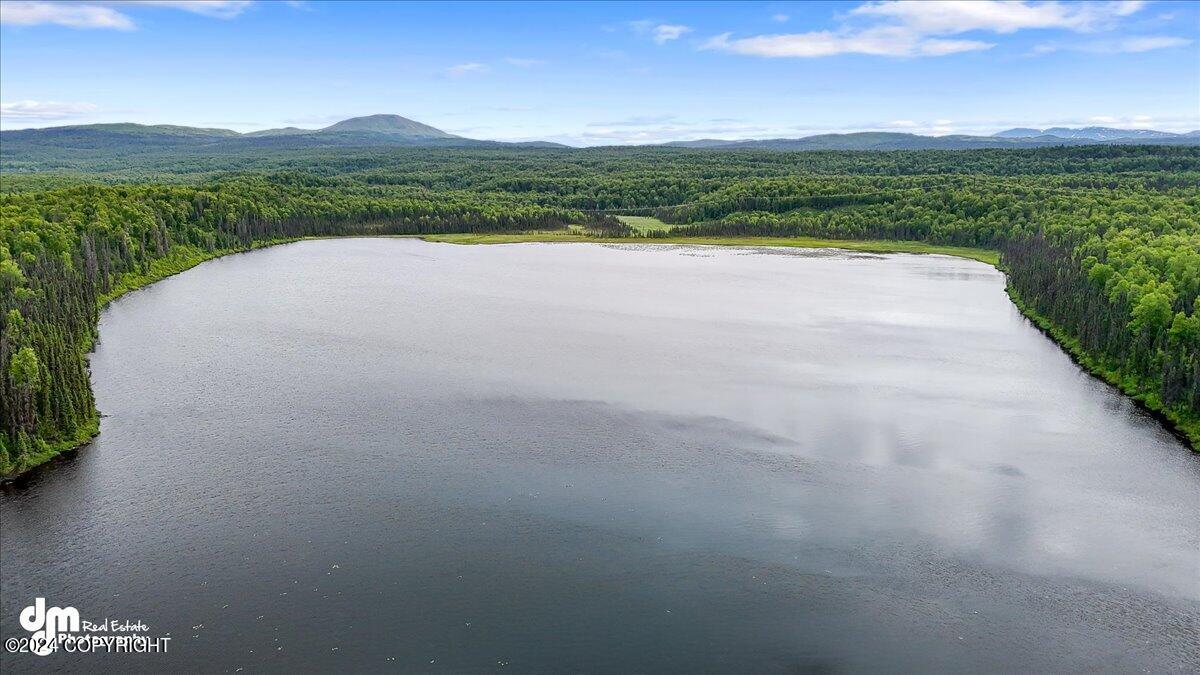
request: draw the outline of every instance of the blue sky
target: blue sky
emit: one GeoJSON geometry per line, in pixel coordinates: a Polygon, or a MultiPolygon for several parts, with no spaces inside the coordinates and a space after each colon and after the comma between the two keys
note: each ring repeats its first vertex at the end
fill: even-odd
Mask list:
{"type": "Polygon", "coordinates": [[[1098,125],[1183,131],[1200,128],[1200,2],[1088,2],[605,3],[423,4],[288,2],[6,2],[0,3],[0,102],[4,129],[113,121],[213,126],[245,131],[282,126],[319,127],[350,116],[394,112],[465,136],[511,140],[540,138],[582,145],[653,142],[703,137],[749,138],[882,129],[931,134],[992,132],[1014,126],[1098,125]]]}

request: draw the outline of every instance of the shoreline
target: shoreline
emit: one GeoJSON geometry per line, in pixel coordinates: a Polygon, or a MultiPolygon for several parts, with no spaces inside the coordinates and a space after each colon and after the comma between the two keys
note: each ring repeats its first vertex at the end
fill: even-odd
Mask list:
{"type": "Polygon", "coordinates": [[[1024,318],[1063,351],[1084,372],[1112,387],[1157,421],[1192,452],[1200,453],[1200,418],[1191,419],[1146,400],[1147,396],[1098,363],[1094,357],[1080,348],[1074,339],[1048,319],[1035,312],[1023,302],[1008,280],[1008,273],[1000,263],[998,251],[965,247],[942,246],[909,241],[865,240],[834,240],[802,237],[792,238],[757,237],[588,237],[580,235],[523,233],[519,234],[453,234],[420,236],[427,241],[465,245],[489,244],[577,242],[617,243],[814,248],[831,248],[857,252],[888,254],[900,253],[945,255],[974,260],[992,266],[1005,276],[1005,293],[1024,318]]]}
{"type": "MultiPolygon", "coordinates": [[[[1069,356],[1075,364],[1090,375],[1113,387],[1160,423],[1186,447],[1200,453],[1200,420],[1187,420],[1172,411],[1153,406],[1145,400],[1146,396],[1129,387],[1115,374],[1103,368],[1048,319],[1035,313],[1021,300],[1007,280],[1007,274],[1000,263],[998,250],[936,245],[904,240],[840,240],[800,237],[599,237],[555,231],[543,232],[478,234],[468,233],[418,235],[360,235],[303,237],[255,242],[248,248],[211,251],[185,251],[185,256],[172,256],[155,261],[149,273],[122,280],[108,293],[97,297],[100,311],[119,298],[214,259],[300,241],[349,238],[416,238],[427,242],[466,245],[537,243],[647,244],[837,249],[855,252],[884,254],[945,255],[973,260],[992,266],[1006,276],[1005,292],[1021,314],[1069,356]]],[[[96,410],[93,418],[74,439],[55,442],[17,472],[0,476],[0,484],[8,484],[26,475],[32,470],[68,453],[86,449],[99,434],[101,413],[96,410]]],[[[85,345],[85,353],[90,355],[94,349],[94,342],[85,345]]]]}
{"type": "MultiPolygon", "coordinates": [[[[210,260],[282,244],[293,243],[300,238],[254,242],[248,249],[225,249],[216,251],[180,250],[185,255],[171,255],[155,261],[149,273],[134,275],[128,279],[123,278],[110,292],[97,297],[98,311],[103,312],[111,303],[128,294],[147,287],[156,282],[184,272],[210,260]]],[[[7,485],[27,475],[33,470],[68,454],[86,449],[100,433],[100,426],[103,415],[98,409],[94,409],[88,423],[80,428],[75,438],[48,442],[46,450],[33,456],[17,471],[0,475],[0,485],[7,485]]],[[[89,387],[90,383],[90,356],[94,349],[96,338],[92,338],[88,343],[82,346],[85,356],[89,361],[89,387]]]]}
{"type": "Polygon", "coordinates": [[[905,240],[842,240],[805,237],[672,237],[599,237],[576,234],[552,232],[534,233],[404,235],[416,236],[424,241],[467,245],[480,244],[559,243],[641,244],[768,247],[826,249],[837,249],[855,252],[886,254],[938,254],[975,260],[999,268],[999,252],[989,249],[937,245],[905,240]]]}
{"type": "Polygon", "coordinates": [[[1077,340],[1067,335],[1051,321],[1028,307],[1013,287],[1006,286],[1005,292],[1023,316],[1036,329],[1057,345],[1083,371],[1112,387],[1129,399],[1141,410],[1156,420],[1169,432],[1194,452],[1200,453],[1200,418],[1190,420],[1172,410],[1152,405],[1146,400],[1147,396],[1128,384],[1115,372],[1103,367],[1096,359],[1080,347],[1077,340]]]}

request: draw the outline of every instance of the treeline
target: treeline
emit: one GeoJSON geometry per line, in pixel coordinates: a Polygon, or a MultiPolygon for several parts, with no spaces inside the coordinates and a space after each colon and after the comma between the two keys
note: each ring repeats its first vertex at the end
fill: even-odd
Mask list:
{"type": "Polygon", "coordinates": [[[89,152],[73,148],[52,159],[17,157],[0,146],[0,168],[9,179],[17,175],[44,176],[81,174],[141,182],[152,181],[203,180],[233,171],[264,172],[299,168],[326,175],[374,174],[378,178],[421,182],[432,188],[465,188],[490,180],[540,180],[547,177],[616,178],[686,175],[691,179],[703,177],[716,179],[797,175],[852,175],[907,176],[947,174],[986,174],[1000,176],[1054,175],[1103,175],[1197,171],[1197,150],[1186,146],[1090,145],[1026,149],[938,150],[869,152],[825,151],[794,152],[643,147],[569,149],[400,147],[386,148],[268,148],[211,150],[203,147],[179,148],[134,156],[115,155],[109,148],[89,152]]]}
{"type": "Polygon", "coordinates": [[[94,339],[100,304],[120,291],[220,253],[247,249],[257,244],[301,237],[358,234],[404,234],[551,229],[586,221],[608,233],[621,233],[620,224],[610,218],[589,218],[577,211],[483,198],[476,194],[420,195],[404,191],[372,197],[321,187],[301,187],[258,179],[227,180],[205,188],[150,186],[86,186],[0,196],[0,363],[5,365],[0,384],[0,475],[17,472],[95,434],[98,422],[85,357],[94,339]]]}
{"type": "Polygon", "coordinates": [[[895,239],[999,249],[1016,300],[1093,368],[1175,421],[1198,443],[1200,433],[1200,149],[1187,147],[1091,146],[1026,150],[804,153],[621,148],[574,151],[514,149],[347,149],[231,157],[192,155],[152,158],[107,172],[4,174],[0,207],[0,473],[13,473],[95,433],[97,418],[85,364],[101,303],[125,290],[222,253],[304,236],[551,230],[570,226],[603,236],[633,236],[611,213],[655,214],[675,227],[659,235],[815,236],[839,239],[895,239]]]}
{"type": "Polygon", "coordinates": [[[1035,184],[979,182],[940,189],[929,187],[881,194],[865,192],[821,195],[821,187],[765,185],[761,191],[734,189],[663,215],[685,224],[670,231],[671,236],[813,236],[839,239],[895,239],[999,249],[1014,297],[1029,312],[1048,321],[1058,336],[1094,369],[1154,409],[1173,419],[1196,443],[1200,442],[1200,188],[1159,194],[1146,191],[1054,188],[1035,184]],[[771,210],[737,211],[748,203],[771,210]],[[806,196],[814,202],[795,208],[806,196]]]}

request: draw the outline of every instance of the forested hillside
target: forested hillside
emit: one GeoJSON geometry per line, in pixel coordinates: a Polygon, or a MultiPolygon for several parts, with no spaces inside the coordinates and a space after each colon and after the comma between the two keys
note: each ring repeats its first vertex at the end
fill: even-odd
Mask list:
{"type": "Polygon", "coordinates": [[[608,237],[635,236],[613,214],[655,215],[675,227],[650,236],[814,236],[841,239],[890,239],[988,248],[1000,251],[1016,303],[1089,367],[1177,424],[1195,443],[1200,442],[1200,147],[1093,146],[1028,150],[928,151],[872,153],[653,149],[381,148],[205,154],[194,151],[123,159],[87,155],[66,172],[5,173],[0,198],[0,403],[0,473],[12,475],[92,436],[98,424],[86,363],[101,305],[113,296],[216,255],[303,236],[552,230],[570,226],[582,233],[608,237]]]}
{"type": "MultiPolygon", "coordinates": [[[[175,162],[183,154],[198,156],[253,157],[263,153],[292,153],[308,151],[328,154],[334,149],[412,146],[435,148],[567,148],[559,144],[545,141],[513,142],[486,141],[461,137],[398,115],[372,115],[344,120],[321,129],[278,128],[242,134],[225,129],[123,123],[65,126],[0,132],[4,171],[39,171],[83,168],[117,160],[122,163],[175,162]]],[[[666,143],[667,147],[737,150],[827,151],[956,150],[993,148],[1011,149],[1098,144],[1143,144],[1200,146],[1198,132],[1183,134],[1153,131],[1095,127],[1080,129],[1013,129],[991,136],[935,136],[890,132],[866,132],[752,140],[725,140],[709,139],[666,143]]]]}

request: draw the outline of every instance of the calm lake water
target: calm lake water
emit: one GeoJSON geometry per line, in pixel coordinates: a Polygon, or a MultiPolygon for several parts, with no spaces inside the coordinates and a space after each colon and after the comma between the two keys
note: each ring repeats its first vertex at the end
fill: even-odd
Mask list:
{"type": "Polygon", "coordinates": [[[216,260],[123,298],[105,311],[92,368],[104,430],[92,447],[0,493],[0,635],[25,635],[16,618],[35,596],[78,608],[84,619],[137,619],[173,639],[167,655],[3,656],[3,669],[247,671],[313,669],[445,671],[1194,671],[1200,666],[1200,459],[1112,389],[1087,376],[1011,307],[1000,274],[984,264],[946,257],[810,251],[556,244],[457,246],[401,239],[309,241],[216,260]]]}

